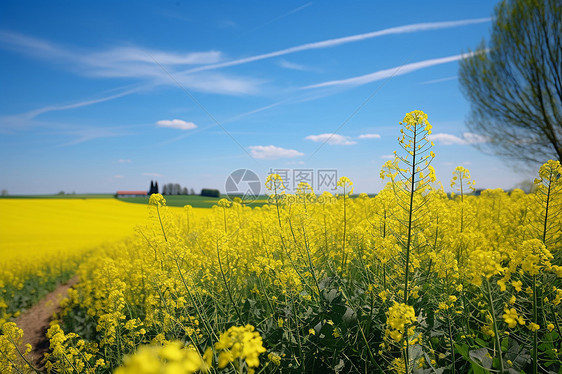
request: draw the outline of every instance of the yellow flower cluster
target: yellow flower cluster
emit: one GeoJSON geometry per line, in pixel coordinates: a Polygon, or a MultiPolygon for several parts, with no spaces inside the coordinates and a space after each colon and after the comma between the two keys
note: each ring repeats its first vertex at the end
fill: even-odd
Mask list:
{"type": "MultiPolygon", "coordinates": [[[[416,317],[414,309],[411,305],[406,305],[408,304],[394,302],[394,303],[388,310],[387,315],[387,319],[386,324],[392,328],[388,333],[391,337],[391,338],[397,342],[401,341],[406,330],[406,327],[410,327],[416,321],[416,317]]],[[[408,335],[411,337],[413,333],[413,328],[409,328],[408,335]]]]}
{"type": "Polygon", "coordinates": [[[259,355],[267,351],[263,346],[262,338],[259,333],[254,331],[254,327],[250,325],[242,327],[234,326],[230,328],[220,336],[220,340],[215,345],[215,349],[219,350],[218,363],[219,368],[223,368],[230,363],[234,362],[239,359],[244,360],[248,367],[249,373],[253,373],[255,369],[259,366],[259,355]]]}
{"type": "Polygon", "coordinates": [[[212,350],[209,349],[203,356],[192,346],[184,347],[183,343],[176,341],[171,342],[167,342],[163,345],[143,346],[139,348],[135,354],[125,357],[123,365],[114,372],[116,374],[190,374],[198,372],[208,372],[211,364],[212,356],[212,350]]]}
{"type": "Polygon", "coordinates": [[[23,331],[12,322],[7,322],[2,325],[0,337],[0,373],[27,373],[31,371],[31,369],[24,357],[31,351],[32,347],[28,344],[23,352],[19,350],[22,343],[23,331]]]}

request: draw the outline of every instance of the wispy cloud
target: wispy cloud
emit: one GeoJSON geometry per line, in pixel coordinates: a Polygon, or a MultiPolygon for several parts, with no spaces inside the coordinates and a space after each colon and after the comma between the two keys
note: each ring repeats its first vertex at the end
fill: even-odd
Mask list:
{"type": "Polygon", "coordinates": [[[173,52],[143,48],[136,46],[119,46],[100,51],[95,51],[66,47],[44,40],[17,33],[5,31],[0,31],[0,48],[6,49],[35,58],[49,61],[58,65],[79,75],[90,77],[119,78],[130,78],[149,85],[177,85],[159,65],[166,66],[177,81],[187,88],[200,92],[223,94],[244,94],[257,93],[259,85],[264,81],[258,79],[217,73],[191,74],[183,70],[191,66],[206,64],[215,64],[223,59],[221,51],[185,52],[173,52]]]}
{"type": "Polygon", "coordinates": [[[368,134],[362,134],[358,136],[358,139],[380,139],[381,137],[381,135],[372,133],[368,134]]]}
{"type": "Polygon", "coordinates": [[[439,22],[422,23],[406,25],[384,29],[382,30],[322,41],[304,44],[272,52],[220,63],[203,66],[188,70],[188,72],[193,72],[217,69],[227,67],[234,66],[271,58],[309,50],[329,48],[349,43],[357,42],[378,37],[390,35],[410,33],[457,27],[481,23],[489,22],[491,18],[480,18],[478,19],[471,19],[455,21],[439,22]]]}
{"type": "Polygon", "coordinates": [[[453,162],[449,161],[445,162],[442,162],[442,165],[446,166],[463,165],[468,166],[472,165],[472,162],[468,161],[466,161],[458,163],[453,162]]]}
{"type": "Polygon", "coordinates": [[[395,155],[393,154],[388,154],[384,155],[381,155],[380,158],[383,159],[394,159],[395,157],[395,155]]]}
{"type": "Polygon", "coordinates": [[[121,163],[130,163],[133,162],[129,159],[120,159],[116,162],[121,163]]]}
{"type": "Polygon", "coordinates": [[[372,73],[350,78],[339,80],[334,80],[303,87],[303,89],[308,89],[335,86],[350,86],[348,87],[358,86],[395,76],[403,75],[418,70],[438,65],[452,62],[471,57],[475,53],[466,53],[447,57],[431,59],[413,63],[406,64],[390,68],[377,71],[372,73]]]}
{"type": "Polygon", "coordinates": [[[164,127],[177,129],[184,130],[189,130],[197,128],[197,124],[196,126],[193,122],[187,122],[182,120],[176,119],[172,119],[174,120],[161,120],[156,122],[157,127],[164,127]]]}
{"type": "Polygon", "coordinates": [[[311,70],[311,69],[303,65],[288,61],[284,59],[281,59],[279,62],[279,66],[283,67],[284,68],[292,70],[305,71],[311,70]]]}
{"type": "Polygon", "coordinates": [[[277,147],[273,145],[269,145],[267,146],[251,146],[249,147],[252,157],[259,159],[270,159],[293,158],[305,155],[297,150],[291,149],[286,149],[281,147],[277,147]]]}
{"type": "Polygon", "coordinates": [[[158,173],[154,173],[146,172],[141,174],[144,176],[157,177],[163,177],[163,175],[158,173]]]}
{"type": "Polygon", "coordinates": [[[287,12],[267,21],[256,26],[248,30],[239,36],[241,36],[246,35],[255,31],[271,24],[284,18],[301,11],[302,10],[312,5],[312,2],[308,2],[308,3],[293,9],[287,12]]]}
{"type": "Polygon", "coordinates": [[[72,61],[88,65],[92,67],[108,67],[120,63],[146,63],[153,64],[152,56],[163,64],[170,65],[190,65],[211,64],[219,62],[222,58],[222,53],[219,51],[189,52],[183,53],[169,52],[151,49],[145,49],[134,46],[121,46],[113,47],[107,50],[98,52],[92,52],[67,48],[52,42],[14,32],[5,31],[0,31],[0,47],[36,57],[47,58],[57,60],[63,57],[72,61]]]}
{"type": "Polygon", "coordinates": [[[118,179],[122,179],[125,177],[121,175],[114,175],[113,178],[118,179]]]}
{"type": "Polygon", "coordinates": [[[447,81],[455,80],[458,78],[455,74],[455,76],[453,76],[437,79],[425,81],[420,83],[420,84],[424,85],[428,84],[432,84],[439,83],[447,81]]]}
{"type": "Polygon", "coordinates": [[[436,141],[444,145],[466,145],[482,143],[487,142],[486,138],[480,135],[474,133],[468,132],[464,132],[461,137],[452,134],[442,133],[438,133],[432,134],[428,137],[433,141],[436,141]]]}
{"type": "Polygon", "coordinates": [[[130,131],[125,130],[123,126],[111,127],[78,126],[68,126],[68,128],[58,132],[59,134],[72,136],[74,139],[68,142],[62,144],[59,146],[71,146],[98,139],[120,137],[132,135],[130,131]]]}
{"type": "Polygon", "coordinates": [[[304,139],[310,140],[316,142],[320,142],[329,144],[334,145],[352,145],[357,143],[349,138],[349,137],[338,134],[332,133],[323,133],[325,134],[313,135],[309,135],[304,139]]]}
{"type": "Polygon", "coordinates": [[[119,92],[119,93],[106,96],[95,99],[85,100],[68,104],[54,105],[36,109],[13,117],[22,120],[30,120],[42,114],[55,111],[60,111],[78,108],[100,103],[116,99],[122,97],[126,96],[139,91],[139,88],[132,88],[134,89],[129,89],[119,92]]]}

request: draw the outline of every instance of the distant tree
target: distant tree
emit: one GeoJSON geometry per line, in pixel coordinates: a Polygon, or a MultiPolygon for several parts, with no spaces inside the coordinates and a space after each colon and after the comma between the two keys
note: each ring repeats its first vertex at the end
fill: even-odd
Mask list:
{"type": "Polygon", "coordinates": [[[158,194],[159,192],[158,182],[156,181],[154,185],[154,193],[158,194]]]}
{"type": "Polygon", "coordinates": [[[175,195],[177,195],[181,194],[181,188],[180,184],[176,184],[178,183],[174,184],[174,189],[175,195]]]}
{"type": "Polygon", "coordinates": [[[151,179],[150,186],[148,193],[150,195],[155,193],[154,190],[154,184],[152,180],[151,179]]]}
{"type": "Polygon", "coordinates": [[[526,193],[531,193],[536,191],[536,189],[537,185],[531,180],[525,180],[516,184],[514,187],[522,190],[526,193]]]}
{"type": "Polygon", "coordinates": [[[162,191],[162,195],[168,195],[168,187],[165,183],[165,185],[163,185],[162,191]]]}
{"type": "Polygon", "coordinates": [[[181,194],[184,195],[188,195],[188,191],[187,187],[183,187],[182,192],[181,194]]]}
{"type": "Polygon", "coordinates": [[[63,195],[66,193],[62,190],[58,192],[58,195],[63,195]]]}
{"type": "Polygon", "coordinates": [[[190,189],[190,194],[193,195],[195,195],[195,192],[193,188],[190,189]]]}
{"type": "Polygon", "coordinates": [[[168,194],[170,195],[174,195],[176,194],[174,189],[174,185],[173,183],[169,183],[167,184],[168,188],[167,186],[168,194]]]}
{"type": "Polygon", "coordinates": [[[214,197],[220,197],[220,191],[216,189],[213,189],[203,188],[201,192],[201,196],[214,197]]]}
{"type": "Polygon", "coordinates": [[[476,146],[505,158],[519,161],[530,166],[551,159],[562,161],[562,3],[558,0],[503,0],[496,8],[490,44],[481,43],[479,52],[460,62],[459,78],[464,93],[470,102],[471,108],[467,126],[470,131],[483,137],[485,141],[476,146]]]}
{"type": "Polygon", "coordinates": [[[1,194],[1,196],[8,196],[9,194],[7,190],[6,189],[2,189],[1,194]]]}

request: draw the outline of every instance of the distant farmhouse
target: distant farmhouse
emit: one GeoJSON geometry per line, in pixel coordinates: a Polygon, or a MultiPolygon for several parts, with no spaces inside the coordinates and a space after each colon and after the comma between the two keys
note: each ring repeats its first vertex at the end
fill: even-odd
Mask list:
{"type": "Polygon", "coordinates": [[[144,197],[148,196],[147,191],[117,191],[115,196],[118,198],[127,197],[144,197]]]}

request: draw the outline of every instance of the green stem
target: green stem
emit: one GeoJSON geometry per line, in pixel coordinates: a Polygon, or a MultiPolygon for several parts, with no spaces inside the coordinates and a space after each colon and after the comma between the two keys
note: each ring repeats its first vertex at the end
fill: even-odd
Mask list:
{"type": "MultiPolygon", "coordinates": [[[[533,339],[532,362],[532,373],[534,374],[538,373],[538,333],[535,329],[533,332],[533,339]]],[[[537,300],[536,279],[536,275],[533,275],[533,285],[532,283],[533,289],[533,321],[536,325],[538,322],[537,300]]]]}
{"type": "Polygon", "coordinates": [[[415,191],[416,157],[416,145],[417,127],[415,127],[414,130],[413,142],[412,161],[411,183],[410,190],[409,215],[408,222],[408,232],[407,236],[405,272],[404,297],[404,303],[408,304],[408,296],[409,271],[410,255],[410,251],[412,232],[412,226],[413,204],[414,195],[415,191]]]}
{"type": "Polygon", "coordinates": [[[310,271],[312,275],[316,285],[318,292],[319,297],[321,293],[321,292],[319,284],[314,267],[313,263],[312,262],[310,250],[306,234],[305,228],[303,223],[303,234],[305,245],[306,250],[309,263],[310,271]]]}
{"type": "Polygon", "coordinates": [[[210,336],[212,335],[214,336],[217,341],[219,338],[209,326],[208,326],[207,322],[207,318],[204,317],[201,312],[198,305],[189,288],[184,277],[178,262],[175,258],[175,262],[183,284],[195,308],[198,315],[199,319],[204,325],[208,332],[210,336]]]}
{"type": "MultiPolygon", "coordinates": [[[[27,359],[21,352],[16,343],[10,338],[9,337],[10,342],[14,345],[15,349],[18,354],[32,370],[39,374],[41,373],[27,360],[27,359]]],[[[12,364],[15,369],[16,367],[14,362],[13,364],[13,361],[9,359],[7,355],[5,355],[5,356],[12,364]]]]}
{"type": "Polygon", "coordinates": [[[491,311],[491,315],[493,326],[496,343],[499,358],[500,370],[500,374],[505,372],[503,360],[503,354],[501,348],[501,343],[499,333],[497,326],[495,307],[494,306],[491,291],[490,285],[488,279],[486,279],[487,291],[488,301],[491,311]]]}
{"type": "Polygon", "coordinates": [[[220,270],[225,287],[231,303],[232,304],[241,323],[243,322],[242,316],[234,300],[229,287],[223,270],[222,263],[220,256],[220,248],[217,241],[217,256],[220,270]]]}
{"type": "Polygon", "coordinates": [[[404,338],[403,338],[406,346],[403,349],[404,357],[405,369],[405,373],[408,374],[409,374],[409,354],[408,350],[409,346],[408,337],[408,326],[407,324],[404,328],[404,338]]]}
{"type": "Polygon", "coordinates": [[[343,188],[343,200],[344,222],[343,229],[342,250],[342,260],[341,269],[342,275],[344,274],[345,270],[345,266],[346,256],[345,252],[346,242],[346,230],[347,226],[346,205],[346,197],[345,185],[343,188]]]}
{"type": "Polygon", "coordinates": [[[449,337],[449,341],[451,353],[452,365],[452,373],[456,373],[456,364],[454,346],[454,339],[453,341],[451,322],[450,316],[448,310],[447,313],[448,331],[449,337]]]}
{"type": "Polygon", "coordinates": [[[551,189],[552,181],[552,171],[550,176],[547,194],[545,212],[543,230],[543,236],[542,240],[544,245],[546,245],[546,240],[547,228],[548,218],[549,206],[551,189]]]}
{"type": "Polygon", "coordinates": [[[163,232],[164,238],[167,243],[167,238],[163,225],[161,217],[159,210],[159,206],[157,205],[156,204],[157,212],[158,216],[162,232],[163,232]]]}

